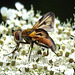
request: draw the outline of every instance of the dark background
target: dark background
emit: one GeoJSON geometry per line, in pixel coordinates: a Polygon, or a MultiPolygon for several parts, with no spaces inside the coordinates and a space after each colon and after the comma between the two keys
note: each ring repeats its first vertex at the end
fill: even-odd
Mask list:
{"type": "MultiPolygon", "coordinates": [[[[65,22],[64,21],[66,22],[66,18],[67,19],[71,20],[69,19],[72,18],[72,23],[74,21],[73,17],[74,19],[73,14],[74,12],[75,14],[74,9],[75,4],[74,6],[75,3],[75,0],[0,0],[0,8],[4,6],[6,6],[8,8],[15,8],[15,2],[20,2],[24,5],[27,10],[30,10],[31,6],[31,3],[33,5],[35,12],[38,10],[40,10],[42,15],[50,11],[54,12],[57,18],[58,16],[60,21],[61,19],[61,22],[65,22]]],[[[0,23],[2,21],[1,14],[0,16],[0,23]]]]}

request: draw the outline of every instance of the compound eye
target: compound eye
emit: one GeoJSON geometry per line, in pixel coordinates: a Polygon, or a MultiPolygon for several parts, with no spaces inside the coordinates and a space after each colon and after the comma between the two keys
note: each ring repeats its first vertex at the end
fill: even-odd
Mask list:
{"type": "Polygon", "coordinates": [[[22,35],[22,31],[20,30],[18,30],[14,32],[14,37],[16,40],[20,40],[22,36],[20,35],[22,35]]]}

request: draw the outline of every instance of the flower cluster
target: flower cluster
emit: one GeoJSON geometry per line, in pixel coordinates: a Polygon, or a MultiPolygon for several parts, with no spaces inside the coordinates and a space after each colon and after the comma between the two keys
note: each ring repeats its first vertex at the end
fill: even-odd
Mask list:
{"type": "MultiPolygon", "coordinates": [[[[75,72],[75,32],[74,30],[75,22],[73,26],[69,21],[67,23],[63,23],[61,24],[59,20],[55,18],[55,28],[54,32],[49,33],[49,34],[53,39],[55,41],[56,47],[56,53],[59,55],[57,56],[51,51],[51,49],[48,49],[34,45],[33,50],[31,54],[30,61],[28,61],[29,51],[29,45],[24,44],[20,44],[20,46],[18,50],[13,54],[7,55],[9,56],[4,56],[4,54],[7,54],[14,50],[16,43],[15,43],[13,35],[12,36],[14,30],[20,29],[24,30],[28,28],[32,28],[32,27],[38,20],[41,17],[40,12],[36,12],[38,13],[35,15],[33,7],[31,5],[31,8],[28,12],[21,3],[17,2],[15,5],[16,9],[9,9],[6,7],[2,7],[0,10],[1,16],[2,14],[3,21],[6,21],[0,24],[0,75],[5,75],[3,74],[10,75],[41,75],[73,75],[75,74],[74,70],[75,72]]],[[[74,20],[75,18],[75,13],[74,15],[74,20]]]]}

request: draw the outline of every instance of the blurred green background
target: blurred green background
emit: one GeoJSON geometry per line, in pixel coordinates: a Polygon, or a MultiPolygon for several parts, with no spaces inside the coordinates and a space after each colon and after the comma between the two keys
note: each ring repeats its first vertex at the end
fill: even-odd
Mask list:
{"type": "MultiPolygon", "coordinates": [[[[42,15],[46,13],[47,12],[51,11],[55,13],[56,17],[59,17],[59,21],[60,19],[62,23],[63,22],[65,21],[66,23],[66,19],[68,19],[72,18],[72,22],[73,22],[73,18],[74,8],[75,4],[74,6],[75,2],[75,0],[0,0],[0,8],[4,6],[6,6],[8,8],[15,8],[15,2],[20,2],[24,5],[27,10],[29,10],[31,7],[31,3],[33,6],[36,14],[37,9],[38,10],[40,10],[42,15]]],[[[1,13],[0,16],[0,23],[2,21],[1,17],[1,13]]]]}

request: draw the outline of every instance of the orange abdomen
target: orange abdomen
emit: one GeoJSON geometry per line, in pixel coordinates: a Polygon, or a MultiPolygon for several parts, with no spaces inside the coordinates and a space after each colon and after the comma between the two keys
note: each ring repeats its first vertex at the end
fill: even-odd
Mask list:
{"type": "Polygon", "coordinates": [[[53,52],[56,50],[55,46],[52,39],[48,38],[50,39],[46,38],[43,38],[41,37],[39,38],[34,38],[37,40],[42,43],[46,45],[50,48],[51,48],[53,52]]]}

